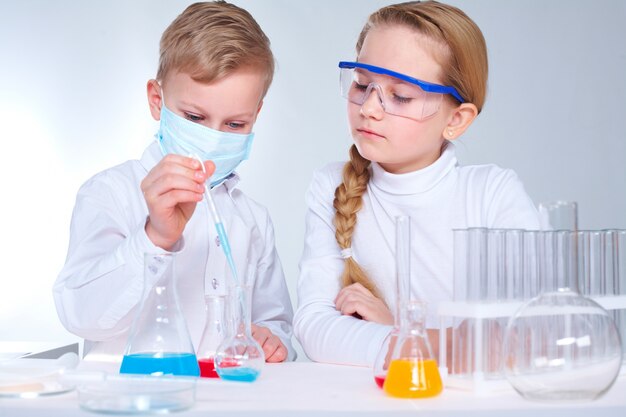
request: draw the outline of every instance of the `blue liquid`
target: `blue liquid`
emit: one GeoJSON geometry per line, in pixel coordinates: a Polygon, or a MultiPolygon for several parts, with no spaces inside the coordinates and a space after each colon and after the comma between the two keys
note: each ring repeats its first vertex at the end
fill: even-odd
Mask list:
{"type": "Polygon", "coordinates": [[[249,382],[254,382],[259,376],[260,372],[251,368],[241,367],[234,367],[230,368],[222,368],[217,371],[221,379],[232,381],[249,382]]]}
{"type": "Polygon", "coordinates": [[[141,353],[137,354],[125,355],[121,364],[120,373],[133,374],[166,375],[200,376],[200,372],[197,360],[196,355],[192,353],[141,353]]]}

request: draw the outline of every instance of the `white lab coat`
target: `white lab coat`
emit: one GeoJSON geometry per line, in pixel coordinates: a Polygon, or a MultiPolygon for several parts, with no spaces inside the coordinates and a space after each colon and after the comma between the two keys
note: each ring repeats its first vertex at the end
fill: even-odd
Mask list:
{"type": "MultiPolygon", "coordinates": [[[[154,141],[145,151],[140,161],[132,160],[97,174],[79,189],[71,223],[69,247],[66,262],[54,285],[53,293],[60,320],[70,332],[85,338],[85,353],[121,357],[142,296],[144,253],[165,253],[148,239],[144,228],[148,213],[147,206],[140,189],[140,182],[162,157],[158,144],[154,141]]],[[[292,329],[291,323],[293,312],[279,257],[275,249],[273,225],[266,209],[248,197],[236,187],[239,178],[235,174],[213,190],[213,196],[228,234],[238,275],[244,276],[253,270],[254,281],[252,292],[251,315],[253,323],[267,327],[282,340],[289,352],[288,357],[292,361],[296,354],[290,342],[292,329]]],[[[175,249],[179,300],[194,346],[198,347],[205,323],[204,293],[223,292],[226,287],[227,267],[226,259],[220,247],[213,221],[204,201],[198,204],[175,249]]]]}
{"type": "MultiPolygon", "coordinates": [[[[539,220],[537,210],[514,172],[491,165],[459,167],[453,144],[448,144],[437,161],[424,169],[401,175],[390,174],[374,162],[370,167],[371,175],[352,239],[353,256],[377,286],[391,310],[395,312],[395,216],[408,214],[411,218],[411,238],[412,298],[428,302],[427,327],[438,327],[436,311],[438,302],[451,300],[453,295],[453,229],[475,227],[539,229],[539,220]]],[[[300,264],[300,274],[298,282],[298,307],[294,320],[294,332],[308,357],[315,361],[359,365],[372,365],[383,342],[391,327],[342,315],[336,310],[334,301],[341,287],[339,279],[345,266],[335,236],[333,199],[336,187],[341,183],[343,163],[333,163],[316,172],[306,196],[307,203],[305,245],[300,264]]]]}

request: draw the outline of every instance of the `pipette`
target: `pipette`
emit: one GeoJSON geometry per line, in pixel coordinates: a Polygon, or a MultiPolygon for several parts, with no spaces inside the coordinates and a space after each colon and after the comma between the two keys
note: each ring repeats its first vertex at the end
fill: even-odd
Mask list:
{"type": "MultiPolygon", "coordinates": [[[[236,271],[228,238],[222,222],[221,217],[213,200],[212,197],[209,186],[207,184],[208,178],[204,185],[207,204],[212,216],[217,232],[220,243],[229,265],[232,272],[235,284],[239,285],[238,277],[236,271]]],[[[206,170],[203,162],[197,154],[189,155],[199,162],[204,173],[206,174],[206,170]]]]}

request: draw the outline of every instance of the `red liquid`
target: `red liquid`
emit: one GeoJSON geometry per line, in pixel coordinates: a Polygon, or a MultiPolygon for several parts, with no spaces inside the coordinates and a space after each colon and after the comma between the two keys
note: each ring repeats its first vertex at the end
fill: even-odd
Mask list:
{"type": "Polygon", "coordinates": [[[374,378],[376,383],[378,386],[378,387],[382,389],[386,378],[386,376],[375,376],[374,378]]]}
{"type": "Polygon", "coordinates": [[[200,376],[207,378],[218,378],[219,376],[215,370],[214,362],[214,358],[204,358],[198,360],[200,371],[200,376]]]}

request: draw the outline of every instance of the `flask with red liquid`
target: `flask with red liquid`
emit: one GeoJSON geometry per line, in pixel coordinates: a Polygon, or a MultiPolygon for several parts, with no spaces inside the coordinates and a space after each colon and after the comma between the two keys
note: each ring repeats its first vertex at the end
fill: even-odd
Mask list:
{"type": "Polygon", "coordinates": [[[227,325],[226,318],[226,295],[205,295],[206,313],[206,322],[202,337],[197,351],[197,355],[200,372],[200,377],[215,378],[219,377],[215,369],[214,360],[215,355],[219,346],[224,340],[226,336],[227,325]]]}
{"type": "Polygon", "coordinates": [[[375,382],[382,390],[389,367],[392,352],[400,331],[399,321],[401,308],[407,302],[410,289],[410,217],[406,216],[399,216],[395,218],[396,224],[396,293],[394,321],[394,327],[383,342],[375,361],[373,369],[375,382]]]}

